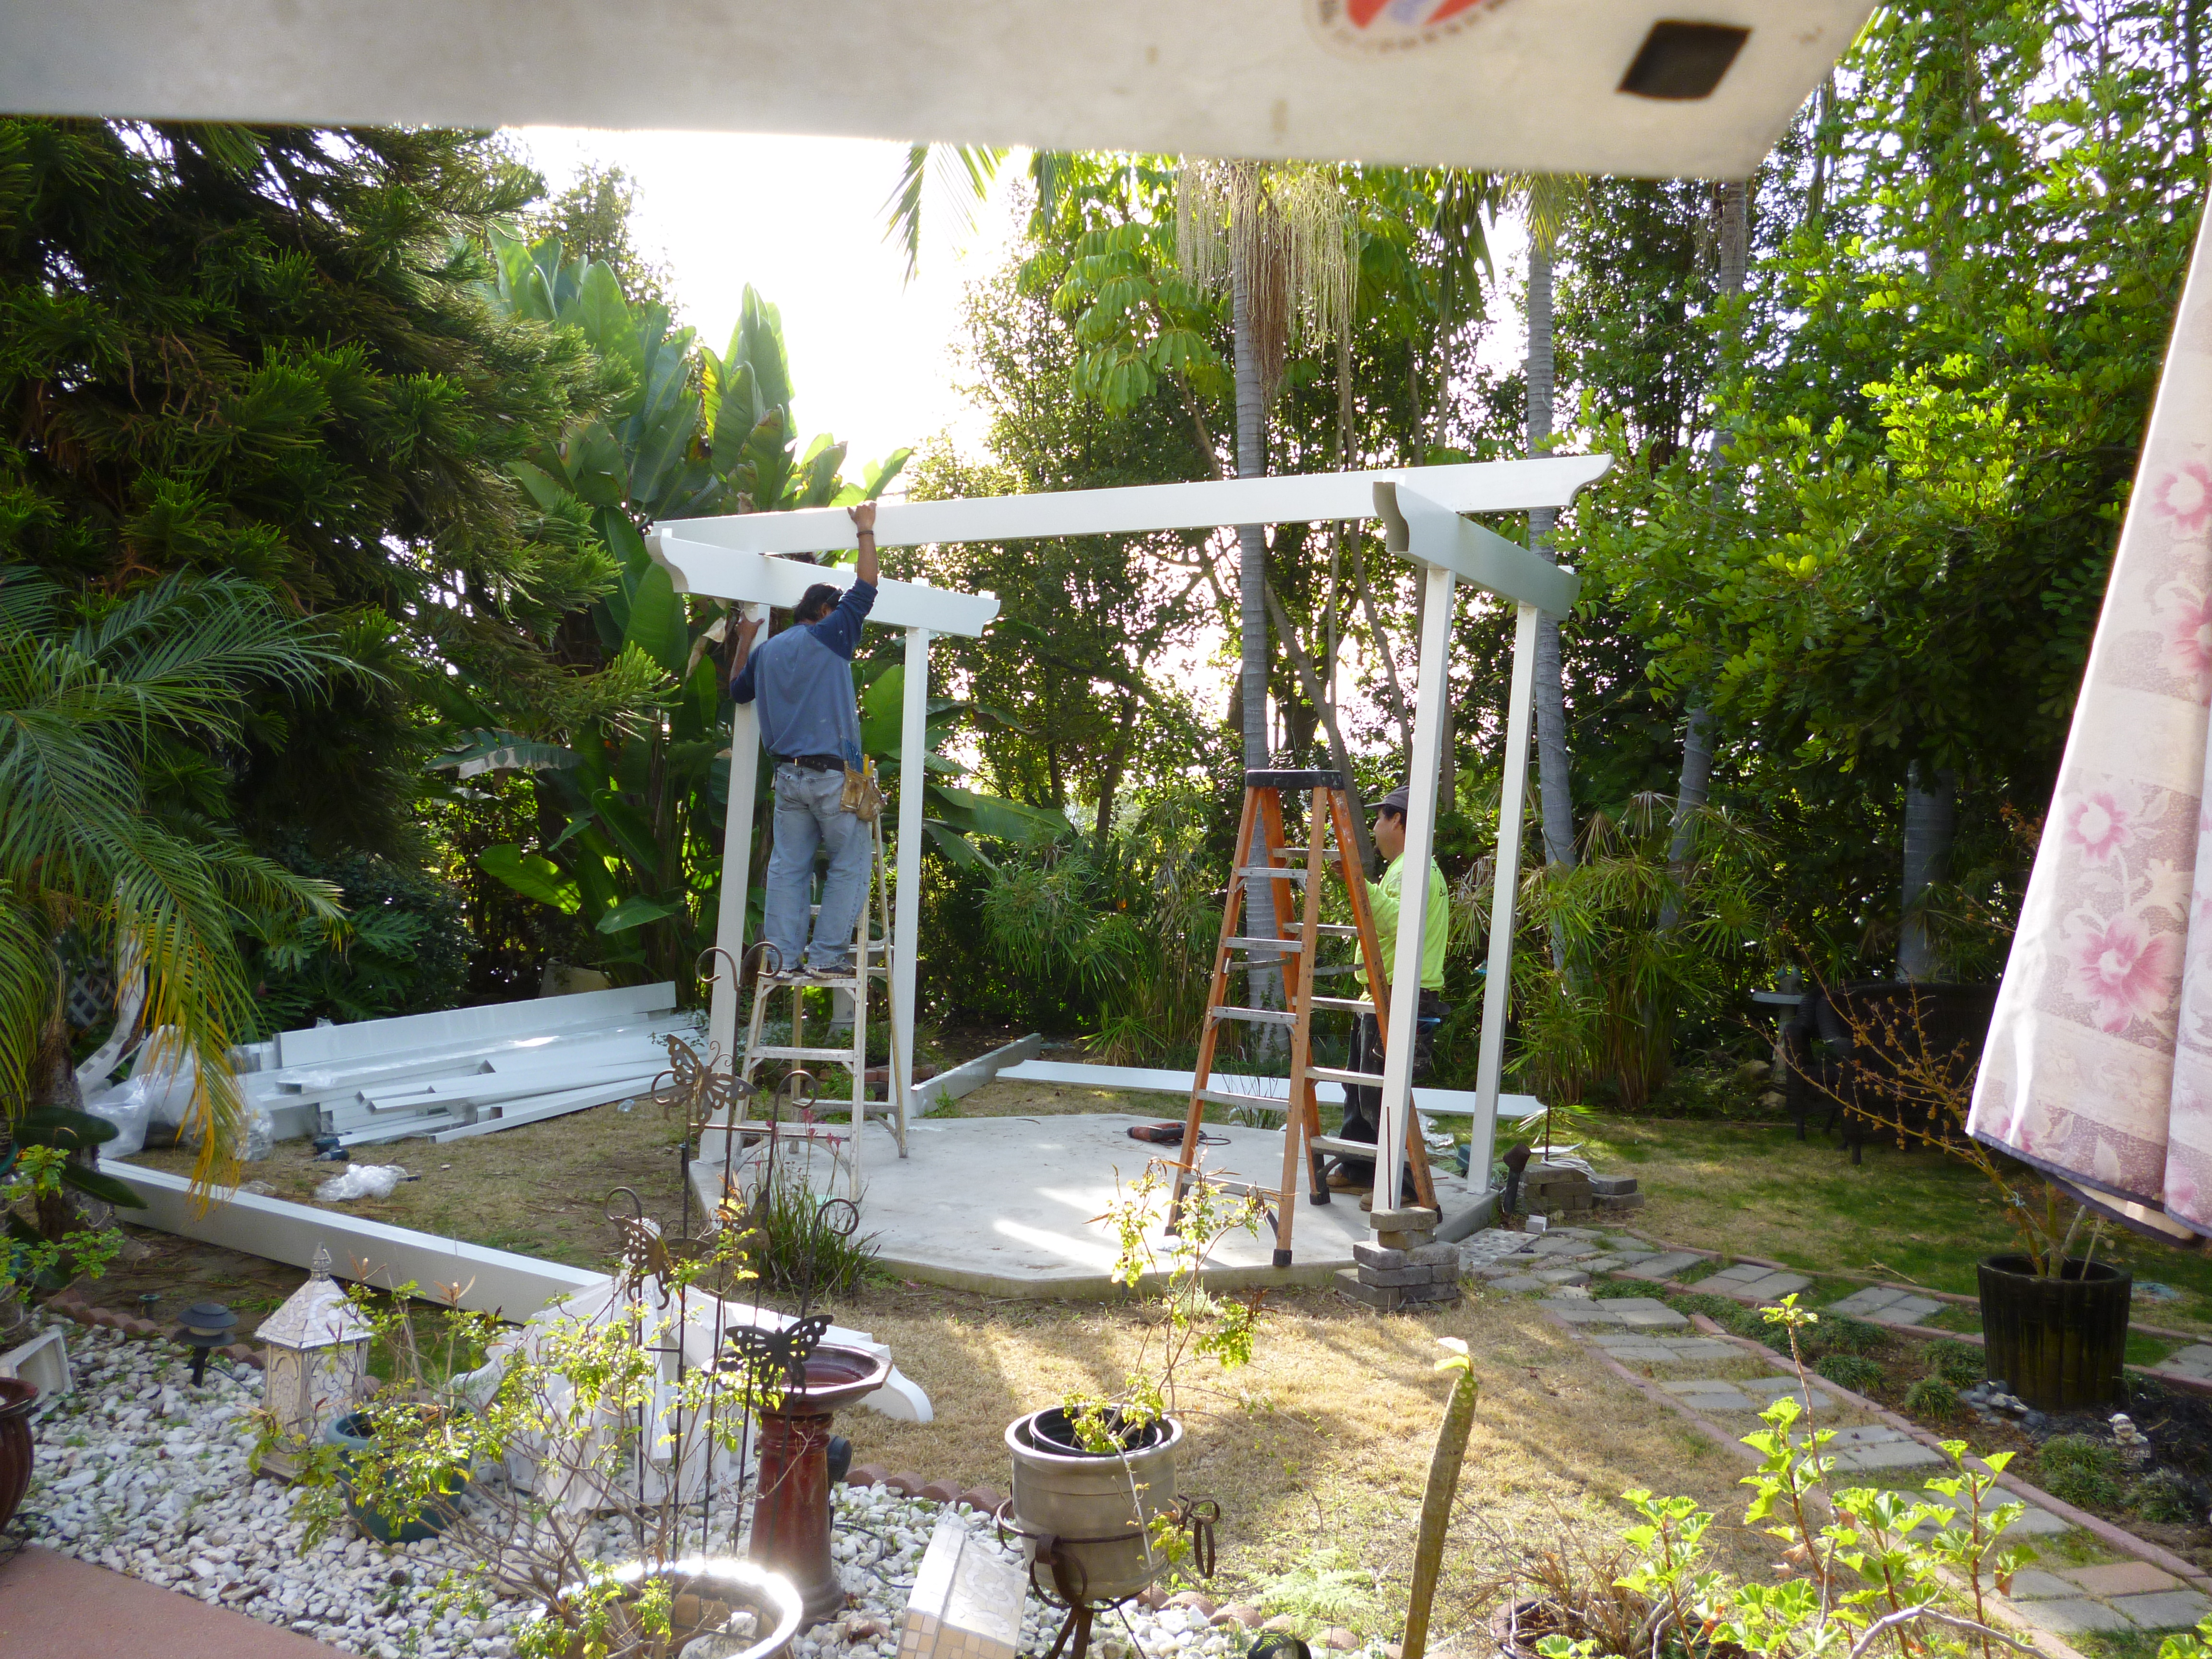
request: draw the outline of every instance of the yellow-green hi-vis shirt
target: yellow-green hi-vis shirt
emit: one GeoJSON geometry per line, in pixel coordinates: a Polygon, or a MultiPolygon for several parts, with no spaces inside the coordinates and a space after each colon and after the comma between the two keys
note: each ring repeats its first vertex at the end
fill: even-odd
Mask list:
{"type": "MultiPolygon", "coordinates": [[[[1449,930],[1449,904],[1444,879],[1437,865],[1431,860],[1425,899],[1420,984],[1423,990],[1442,990],[1444,981],[1444,961],[1449,930]]],[[[1402,855],[1390,863],[1379,881],[1368,883],[1368,893],[1386,973],[1395,968],[1396,933],[1401,908],[1401,886],[1405,860],[1402,855]]],[[[1358,975],[1364,985],[1366,977],[1364,971],[1358,975]]]]}

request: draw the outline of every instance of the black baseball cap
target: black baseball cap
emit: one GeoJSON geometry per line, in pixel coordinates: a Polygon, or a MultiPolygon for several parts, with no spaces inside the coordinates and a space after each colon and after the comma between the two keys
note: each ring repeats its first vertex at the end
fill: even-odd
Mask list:
{"type": "Polygon", "coordinates": [[[1377,813],[1386,811],[1391,811],[1401,817],[1409,816],[1409,787],[1402,785],[1392,791],[1376,805],[1373,810],[1377,813]]]}

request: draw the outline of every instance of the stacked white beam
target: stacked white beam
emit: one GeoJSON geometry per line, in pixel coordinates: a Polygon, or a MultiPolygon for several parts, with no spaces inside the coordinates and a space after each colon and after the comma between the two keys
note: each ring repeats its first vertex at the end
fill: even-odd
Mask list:
{"type": "Polygon", "coordinates": [[[481,1134],[647,1093],[668,1067],[665,1038],[672,1033],[697,1046],[696,1018],[677,1012],[673,984],[664,983],[282,1033],[275,1039],[269,1068],[241,1079],[249,1097],[301,1131],[334,1136],[347,1147],[423,1136],[442,1142],[481,1134]]]}

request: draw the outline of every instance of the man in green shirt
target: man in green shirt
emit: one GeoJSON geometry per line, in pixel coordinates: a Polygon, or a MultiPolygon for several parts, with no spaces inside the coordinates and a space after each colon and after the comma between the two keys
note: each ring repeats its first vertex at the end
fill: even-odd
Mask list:
{"type": "MultiPolygon", "coordinates": [[[[1449,926],[1449,900],[1442,872],[1431,859],[1426,884],[1419,1009],[1413,1073],[1416,1080],[1427,1075],[1432,1058],[1434,1033],[1443,1016],[1442,993],[1449,926]]],[[[1397,930],[1401,915],[1408,790],[1401,786],[1379,803],[1373,827],[1373,842],[1388,863],[1380,880],[1367,884],[1384,970],[1395,968],[1397,930]]],[[[1378,1137],[1381,1113],[1380,1086],[1348,1085],[1341,1138],[1373,1143],[1378,1137]]],[[[1361,1014],[1353,1036],[1348,1070],[1381,1074],[1384,1053],[1375,1015],[1361,1014]]],[[[1339,1158],[1329,1176],[1329,1186],[1340,1191],[1371,1189],[1375,1172],[1370,1160],[1339,1158]]]]}

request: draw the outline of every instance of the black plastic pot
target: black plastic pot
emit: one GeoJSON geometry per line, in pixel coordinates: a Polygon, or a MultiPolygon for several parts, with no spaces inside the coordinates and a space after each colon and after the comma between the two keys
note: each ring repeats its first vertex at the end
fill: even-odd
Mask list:
{"type": "Polygon", "coordinates": [[[1984,1260],[1977,1267],[1987,1372],[2030,1407],[2047,1412],[2102,1407],[2123,1400],[2124,1364],[2132,1285],[2131,1273],[2104,1262],[2068,1259],[2058,1276],[2038,1276],[2025,1255],[2000,1255],[1984,1260]]]}

